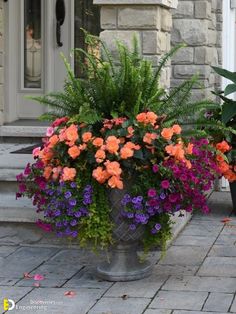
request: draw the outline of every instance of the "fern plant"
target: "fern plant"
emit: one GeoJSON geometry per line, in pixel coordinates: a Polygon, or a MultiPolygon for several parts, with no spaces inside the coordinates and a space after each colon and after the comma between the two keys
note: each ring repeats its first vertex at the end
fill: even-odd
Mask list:
{"type": "MultiPolygon", "coordinates": [[[[100,57],[91,49],[87,51],[80,49],[76,49],[75,52],[78,56],[85,56],[86,63],[80,62],[81,70],[84,73],[83,78],[76,78],[67,60],[62,56],[68,73],[63,91],[49,94],[41,97],[34,97],[32,98],[49,107],[51,111],[41,118],[48,120],[52,120],[56,117],[64,116],[73,117],[74,121],[90,124],[94,124],[104,119],[108,119],[115,118],[119,116],[131,118],[135,117],[138,113],[147,110],[151,110],[163,117],[163,123],[167,126],[174,123],[191,126],[191,133],[189,126],[185,131],[191,135],[194,127],[195,134],[204,135],[208,129],[220,129],[225,128],[225,131],[230,131],[223,124],[216,120],[212,119],[207,119],[204,114],[209,111],[220,110],[219,104],[207,100],[195,102],[191,102],[191,92],[194,85],[197,84],[197,75],[181,84],[180,86],[168,92],[161,87],[159,82],[161,73],[163,68],[174,53],[183,46],[182,44],[175,47],[161,59],[156,70],[154,70],[150,61],[146,60],[140,55],[138,43],[135,37],[133,41],[133,47],[130,51],[122,42],[117,42],[117,48],[118,56],[113,58],[103,42],[98,38],[87,34],[86,37],[87,44],[91,47],[96,47],[100,46],[102,52],[100,57]]],[[[84,60],[84,58],[78,58],[78,60],[84,60]]]]}

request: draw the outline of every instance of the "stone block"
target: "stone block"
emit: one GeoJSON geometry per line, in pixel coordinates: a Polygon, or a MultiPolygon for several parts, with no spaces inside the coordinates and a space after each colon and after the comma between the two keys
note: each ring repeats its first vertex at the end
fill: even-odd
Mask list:
{"type": "Polygon", "coordinates": [[[192,266],[196,266],[201,265],[207,253],[208,249],[209,248],[203,247],[182,246],[173,246],[168,249],[168,250],[165,256],[160,262],[161,265],[171,265],[192,266]]]}
{"type": "Polygon", "coordinates": [[[3,85],[0,85],[0,110],[3,110],[4,98],[3,89],[3,85]]]}
{"type": "Polygon", "coordinates": [[[175,246],[180,245],[197,246],[201,247],[202,246],[208,246],[208,247],[212,246],[216,239],[217,235],[213,236],[208,236],[194,235],[196,236],[190,235],[180,235],[176,240],[174,243],[175,246]]]}
{"type": "Polygon", "coordinates": [[[148,309],[143,313],[146,314],[171,314],[172,311],[171,310],[161,309],[148,309]]]}
{"type": "Polygon", "coordinates": [[[175,65],[174,68],[174,77],[177,78],[187,78],[192,76],[198,74],[199,78],[208,78],[210,73],[210,67],[206,65],[175,65]]]}
{"type": "Polygon", "coordinates": [[[117,56],[117,49],[116,42],[119,41],[125,44],[130,49],[132,49],[133,45],[133,40],[135,36],[138,40],[140,44],[141,42],[140,37],[140,33],[136,31],[131,31],[123,30],[125,31],[117,30],[106,30],[102,32],[101,31],[100,36],[101,40],[103,40],[107,46],[113,56],[117,56]]]}
{"type": "Polygon", "coordinates": [[[161,8],[156,6],[137,6],[133,5],[135,6],[126,7],[122,7],[118,8],[118,28],[123,29],[160,29],[161,27],[161,8]]]}
{"type": "Polygon", "coordinates": [[[205,292],[200,292],[178,291],[159,291],[157,295],[151,303],[149,308],[164,309],[189,310],[201,310],[202,307],[209,293],[205,292]]]}
{"type": "Polygon", "coordinates": [[[154,267],[154,272],[155,274],[164,275],[179,275],[177,276],[184,275],[194,275],[197,271],[199,267],[200,266],[184,265],[178,265],[176,264],[168,265],[168,263],[166,264],[162,264],[164,265],[159,264],[154,267]]]}
{"type": "Polygon", "coordinates": [[[3,53],[0,53],[0,67],[3,67],[4,61],[4,57],[3,53]]]}
{"type": "Polygon", "coordinates": [[[236,314],[236,297],[235,297],[232,305],[230,310],[231,312],[235,312],[236,314]]]}
{"type": "Polygon", "coordinates": [[[199,276],[209,276],[228,277],[236,277],[236,269],[235,258],[233,257],[207,257],[202,265],[199,270],[198,273],[199,276]]]}
{"type": "Polygon", "coordinates": [[[79,264],[73,264],[73,265],[66,263],[66,261],[63,262],[65,263],[57,264],[57,265],[49,263],[45,263],[34,270],[35,273],[39,273],[45,276],[45,278],[52,279],[69,279],[73,276],[79,271],[81,270],[83,266],[79,264]]]}
{"type": "Polygon", "coordinates": [[[234,296],[233,294],[219,293],[210,293],[210,294],[203,308],[203,312],[204,311],[210,312],[208,311],[217,312],[223,312],[227,313],[229,309],[232,302],[234,296]]]}
{"type": "Polygon", "coordinates": [[[215,47],[197,47],[195,48],[194,63],[197,64],[204,64],[217,65],[218,63],[218,55],[217,51],[215,47]]]}
{"type": "Polygon", "coordinates": [[[212,14],[212,16],[210,20],[208,22],[208,28],[212,30],[215,30],[217,25],[216,16],[215,14],[212,14]]]}
{"type": "Polygon", "coordinates": [[[121,297],[126,294],[130,297],[141,298],[150,298],[154,297],[156,293],[160,288],[166,280],[168,278],[167,276],[163,276],[157,275],[154,272],[151,277],[137,281],[129,282],[120,282],[116,283],[105,293],[105,297],[121,297]]]}
{"type": "Polygon", "coordinates": [[[188,276],[183,276],[179,275],[181,276],[171,276],[167,281],[162,288],[162,290],[185,291],[194,291],[226,293],[233,293],[235,292],[236,282],[236,278],[211,277],[188,276]]]}
{"type": "Polygon", "coordinates": [[[174,56],[172,58],[172,64],[191,64],[193,63],[194,49],[191,47],[185,47],[180,49],[174,54],[174,56]]]}
{"type": "Polygon", "coordinates": [[[3,84],[4,82],[4,71],[3,67],[0,67],[0,84],[3,84]]]}
{"type": "Polygon", "coordinates": [[[172,15],[170,11],[170,10],[162,8],[161,11],[161,29],[164,31],[170,32],[172,28],[172,15]]]}
{"type": "Polygon", "coordinates": [[[211,46],[216,46],[217,42],[217,32],[214,30],[210,30],[209,28],[208,33],[208,45],[211,46]]]}
{"type": "MultiPolygon", "coordinates": [[[[124,300],[121,298],[110,298],[103,297],[103,298],[99,300],[96,304],[88,313],[89,314],[111,313],[118,314],[122,314],[127,313],[127,308],[129,314],[142,314],[145,309],[150,302],[150,299],[146,298],[126,298],[128,299],[124,300]]],[[[86,313],[84,312],[76,312],[79,313],[86,313]]]]}
{"type": "Polygon", "coordinates": [[[194,5],[193,1],[179,1],[177,9],[173,11],[173,17],[174,19],[179,18],[192,18],[194,14],[194,5]]]}
{"type": "Polygon", "coordinates": [[[104,29],[115,29],[117,26],[117,8],[115,7],[106,6],[102,6],[101,9],[101,28],[104,29]]]}
{"type": "MultiPolygon", "coordinates": [[[[72,290],[76,293],[72,298],[64,295],[68,290],[68,288],[39,288],[32,291],[28,294],[22,299],[18,302],[18,306],[29,306],[35,304],[35,305],[43,304],[45,308],[37,310],[33,309],[18,311],[15,312],[20,314],[27,313],[64,313],[72,314],[87,313],[91,307],[95,304],[102,294],[102,290],[98,289],[86,289],[82,288],[78,290],[72,290]],[[32,303],[33,300],[36,303],[32,303]]],[[[20,287],[17,289],[30,289],[20,287]]]]}
{"type": "Polygon", "coordinates": [[[211,3],[207,1],[195,1],[195,17],[199,19],[210,19],[211,17],[211,3]]]}
{"type": "Polygon", "coordinates": [[[160,45],[160,41],[158,31],[154,31],[156,30],[152,31],[144,31],[142,35],[143,42],[142,47],[143,45],[143,54],[160,54],[161,52],[160,45]]]}
{"type": "Polygon", "coordinates": [[[183,42],[187,43],[187,45],[194,46],[204,45],[207,44],[208,40],[207,36],[208,30],[208,25],[207,20],[192,20],[188,19],[184,20],[177,19],[173,21],[172,40],[172,42],[174,45],[178,43],[183,42]]]}

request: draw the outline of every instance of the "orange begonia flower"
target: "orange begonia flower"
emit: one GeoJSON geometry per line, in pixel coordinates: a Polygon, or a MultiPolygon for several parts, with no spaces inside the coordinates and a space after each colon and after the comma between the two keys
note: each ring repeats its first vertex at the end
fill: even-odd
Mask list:
{"type": "Polygon", "coordinates": [[[230,150],[231,148],[227,142],[225,141],[223,141],[219,143],[216,145],[216,148],[222,152],[223,153],[224,153],[230,150]]]}
{"type": "Polygon", "coordinates": [[[220,154],[217,154],[216,159],[218,162],[223,162],[224,161],[224,157],[220,154]]]}
{"type": "Polygon", "coordinates": [[[188,143],[187,147],[185,149],[186,153],[191,155],[192,154],[194,145],[192,143],[188,143]]]}
{"type": "Polygon", "coordinates": [[[101,167],[96,167],[98,168],[94,169],[92,174],[93,178],[94,178],[101,184],[102,184],[110,177],[110,173],[109,175],[108,172],[101,167]]]}
{"type": "Polygon", "coordinates": [[[68,149],[68,153],[71,158],[74,159],[75,159],[80,155],[81,151],[78,146],[75,145],[73,146],[68,149]]]}
{"type": "Polygon", "coordinates": [[[119,148],[120,140],[114,136],[109,136],[106,141],[106,150],[108,150],[108,152],[112,154],[116,154],[119,148]]]}
{"type": "Polygon", "coordinates": [[[226,172],[230,169],[229,164],[228,164],[224,161],[222,162],[220,162],[218,166],[219,166],[220,171],[224,174],[226,172]]]}
{"type": "Polygon", "coordinates": [[[98,149],[95,155],[96,160],[99,164],[100,163],[106,158],[106,154],[105,154],[104,150],[99,149],[99,151],[98,149]]]}
{"type": "Polygon", "coordinates": [[[112,176],[119,176],[122,172],[122,170],[121,170],[119,162],[115,161],[110,162],[112,161],[107,160],[104,164],[105,164],[107,172],[112,176]]]}
{"type": "Polygon", "coordinates": [[[131,149],[127,147],[122,147],[124,148],[121,148],[120,152],[120,156],[122,159],[126,159],[132,157],[134,155],[134,151],[131,149]]]}
{"type": "Polygon", "coordinates": [[[59,141],[59,139],[58,135],[54,135],[50,137],[48,142],[49,142],[48,146],[51,148],[55,146],[59,141]]]}
{"type": "Polygon", "coordinates": [[[76,169],[74,168],[64,167],[66,168],[63,168],[62,174],[62,178],[60,178],[64,181],[71,181],[75,178],[76,174],[76,169]]]}
{"type": "Polygon", "coordinates": [[[172,126],[173,133],[178,134],[180,134],[182,132],[182,128],[177,124],[176,124],[172,126]]]}
{"type": "Polygon", "coordinates": [[[53,180],[57,180],[62,170],[62,167],[60,166],[56,167],[55,166],[52,170],[53,174],[52,176],[53,180]]]}
{"type": "Polygon", "coordinates": [[[140,123],[142,123],[146,125],[146,124],[150,124],[154,125],[156,123],[158,116],[153,112],[146,112],[148,113],[143,112],[139,114],[136,117],[137,121],[140,123]]]}
{"type": "Polygon", "coordinates": [[[71,142],[75,143],[76,140],[78,140],[78,130],[76,125],[73,124],[69,126],[65,131],[66,140],[69,142],[71,142]]]}
{"type": "Polygon", "coordinates": [[[131,126],[130,125],[127,129],[128,133],[129,134],[125,137],[130,138],[133,136],[134,132],[134,128],[131,126]]]}
{"type": "Polygon", "coordinates": [[[143,142],[148,143],[146,144],[151,144],[153,140],[154,140],[158,137],[156,133],[146,133],[144,137],[143,138],[143,142]]]}
{"type": "Polygon", "coordinates": [[[50,178],[52,171],[52,167],[48,166],[44,168],[44,170],[43,175],[46,180],[48,180],[50,178]]]}
{"type": "Polygon", "coordinates": [[[123,183],[120,178],[119,176],[112,176],[108,181],[108,185],[112,188],[123,189],[123,183]]]}
{"type": "Polygon", "coordinates": [[[104,141],[103,139],[98,137],[99,138],[95,138],[92,143],[93,143],[93,145],[97,147],[101,147],[103,145],[104,141]]]}
{"type": "Polygon", "coordinates": [[[171,140],[172,136],[173,136],[173,132],[172,128],[163,128],[162,133],[161,131],[161,136],[166,140],[171,140]]]}
{"type": "Polygon", "coordinates": [[[85,132],[84,134],[83,132],[82,139],[84,143],[85,143],[89,142],[92,138],[92,133],[90,132],[85,132]]]}
{"type": "Polygon", "coordinates": [[[147,112],[146,117],[149,123],[151,123],[153,126],[156,122],[158,117],[154,112],[147,112]]]}

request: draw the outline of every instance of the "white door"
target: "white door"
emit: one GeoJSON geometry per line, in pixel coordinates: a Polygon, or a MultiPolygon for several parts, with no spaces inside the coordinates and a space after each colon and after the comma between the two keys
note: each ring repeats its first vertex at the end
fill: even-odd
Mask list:
{"type": "Polygon", "coordinates": [[[74,44],[74,0],[10,0],[4,3],[5,29],[5,49],[6,53],[5,68],[5,122],[10,122],[19,119],[32,119],[37,118],[47,109],[33,100],[26,99],[28,95],[42,95],[49,92],[62,89],[66,73],[60,53],[62,53],[69,59],[70,52],[74,44]]]}

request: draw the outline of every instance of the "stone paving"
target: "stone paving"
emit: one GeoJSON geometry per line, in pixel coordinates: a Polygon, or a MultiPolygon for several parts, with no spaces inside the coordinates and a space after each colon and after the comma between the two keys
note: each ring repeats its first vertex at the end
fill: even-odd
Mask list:
{"type": "Polygon", "coordinates": [[[133,282],[108,282],[97,279],[95,275],[95,268],[101,257],[77,248],[46,244],[21,245],[17,242],[2,243],[0,238],[0,313],[5,313],[3,309],[3,298],[12,299],[16,304],[18,308],[6,313],[24,313],[75,314],[197,314],[204,313],[213,314],[236,313],[236,217],[231,213],[232,209],[229,193],[215,193],[210,199],[210,204],[213,209],[209,216],[195,215],[187,226],[169,248],[164,258],[160,260],[160,252],[151,252],[150,257],[155,263],[153,275],[149,278],[133,282]],[[37,282],[32,278],[24,278],[23,273],[31,275],[40,274],[44,276],[44,280],[37,282]],[[226,223],[221,220],[230,216],[231,220],[226,223]]]}

